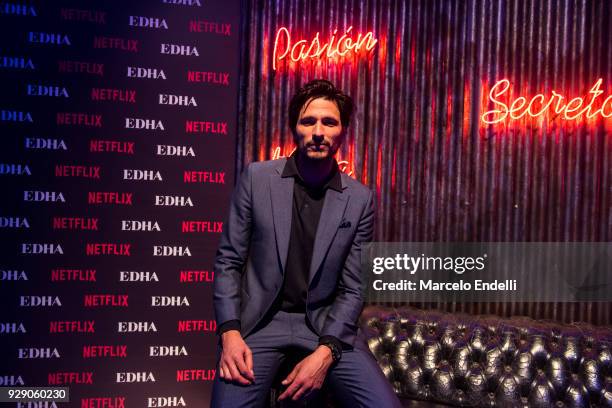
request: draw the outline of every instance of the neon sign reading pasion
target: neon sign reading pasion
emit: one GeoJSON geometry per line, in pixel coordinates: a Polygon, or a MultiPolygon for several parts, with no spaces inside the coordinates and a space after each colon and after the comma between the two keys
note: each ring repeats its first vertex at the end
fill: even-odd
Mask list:
{"type": "Polygon", "coordinates": [[[485,124],[493,124],[510,120],[517,120],[523,118],[537,118],[541,117],[560,118],[568,121],[581,119],[591,120],[598,117],[607,118],[612,117],[612,95],[608,95],[601,105],[596,104],[596,100],[605,92],[600,88],[603,81],[600,77],[588,92],[586,97],[576,97],[571,99],[553,90],[550,96],[540,93],[530,98],[522,96],[512,99],[509,80],[503,79],[497,82],[491,89],[488,96],[488,101],[494,104],[495,108],[486,112],[480,117],[485,124]]]}
{"type": "Polygon", "coordinates": [[[338,30],[334,30],[328,42],[321,43],[318,31],[310,42],[306,40],[302,39],[293,43],[291,35],[286,27],[282,27],[277,31],[274,43],[273,56],[273,69],[276,70],[279,62],[284,59],[287,58],[295,62],[303,61],[314,58],[327,58],[342,57],[349,53],[357,53],[362,50],[370,51],[374,48],[378,41],[370,30],[364,35],[360,33],[354,38],[351,25],[337,40],[336,37],[338,30]]]}

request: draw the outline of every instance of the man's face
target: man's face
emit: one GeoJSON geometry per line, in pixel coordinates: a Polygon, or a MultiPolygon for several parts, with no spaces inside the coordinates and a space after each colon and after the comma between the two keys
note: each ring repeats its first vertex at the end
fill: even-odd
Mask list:
{"type": "Polygon", "coordinates": [[[310,159],[317,160],[328,159],[334,156],[343,141],[344,134],[344,130],[341,123],[339,110],[335,102],[321,98],[317,98],[309,101],[304,105],[298,119],[294,135],[298,151],[304,156],[310,159]]]}

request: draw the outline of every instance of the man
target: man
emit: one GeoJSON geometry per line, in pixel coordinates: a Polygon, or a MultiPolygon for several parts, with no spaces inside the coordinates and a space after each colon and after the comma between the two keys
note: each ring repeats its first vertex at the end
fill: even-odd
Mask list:
{"type": "Polygon", "coordinates": [[[215,262],[214,307],[221,337],[218,373],[213,384],[212,407],[263,407],[279,367],[288,356],[300,353],[303,357],[281,384],[285,387],[280,400],[301,400],[316,392],[326,380],[339,401],[351,407],[395,407],[401,405],[362,338],[357,338],[357,321],[363,306],[360,251],[361,244],[370,240],[373,232],[373,194],[368,188],[339,171],[334,156],[343,141],[353,108],[353,101],[327,81],[317,80],[308,83],[291,99],[289,110],[289,124],[297,146],[295,153],[287,159],[253,163],[246,169],[236,187],[215,262]]]}

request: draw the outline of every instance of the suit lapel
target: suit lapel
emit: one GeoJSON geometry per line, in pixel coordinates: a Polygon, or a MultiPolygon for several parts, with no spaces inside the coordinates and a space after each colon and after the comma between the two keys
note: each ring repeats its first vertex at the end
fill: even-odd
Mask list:
{"type": "Polygon", "coordinates": [[[348,200],[349,195],[346,190],[342,193],[332,189],[328,189],[325,198],[320,218],[317,229],[309,273],[309,285],[325,256],[335,236],[344,214],[348,200]]]}
{"type": "Polygon", "coordinates": [[[272,174],[270,178],[270,188],[276,244],[277,249],[282,268],[282,273],[284,274],[288,251],[290,236],[290,232],[292,221],[292,210],[294,181],[293,177],[280,177],[283,167],[277,168],[277,174],[272,174]]]}

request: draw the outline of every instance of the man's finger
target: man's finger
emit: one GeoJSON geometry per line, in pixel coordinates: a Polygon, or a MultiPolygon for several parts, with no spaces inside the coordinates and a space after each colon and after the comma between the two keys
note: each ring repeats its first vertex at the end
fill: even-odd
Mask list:
{"type": "Polygon", "coordinates": [[[306,385],[302,384],[302,385],[293,395],[292,400],[295,401],[299,400],[305,394],[308,389],[308,388],[306,385]]]}
{"type": "Polygon", "coordinates": [[[224,379],[228,381],[232,381],[232,377],[229,369],[227,365],[227,364],[224,363],[221,368],[224,374],[224,379]]]}
{"type": "Polygon", "coordinates": [[[293,390],[292,388],[287,388],[278,398],[279,401],[281,401],[288,397],[291,397],[293,390]]]}
{"type": "Polygon", "coordinates": [[[294,380],[297,375],[297,374],[299,370],[297,365],[290,373],[282,382],[283,385],[286,385],[294,381],[294,380]]]}
{"type": "Polygon", "coordinates": [[[251,380],[255,380],[253,369],[253,362],[252,353],[251,351],[248,347],[245,352],[245,358],[247,370],[248,370],[251,376],[251,380]]]}
{"type": "Polygon", "coordinates": [[[244,355],[240,355],[239,357],[235,358],[236,366],[242,376],[248,380],[249,382],[252,381],[251,376],[251,374],[247,367],[246,363],[244,359],[244,355]]]}
{"type": "Polygon", "coordinates": [[[281,400],[291,397],[293,395],[300,385],[296,382],[294,382],[280,395],[278,399],[281,400]]]}
{"type": "Polygon", "coordinates": [[[236,366],[235,362],[231,362],[228,367],[233,381],[236,381],[244,385],[246,385],[250,383],[250,381],[242,376],[236,366]]]}
{"type": "Polygon", "coordinates": [[[220,365],[219,369],[220,373],[220,377],[223,378],[224,378],[224,374],[223,367],[220,365]]]}

